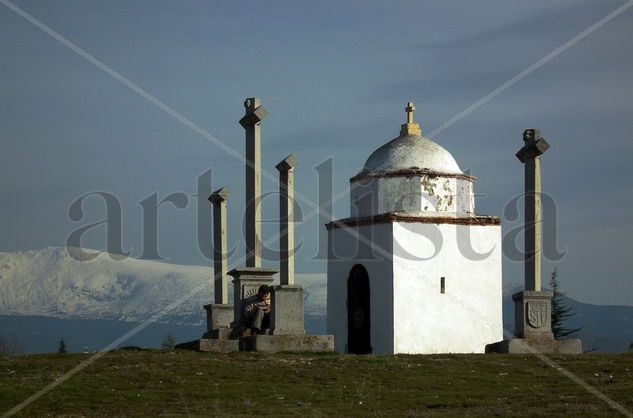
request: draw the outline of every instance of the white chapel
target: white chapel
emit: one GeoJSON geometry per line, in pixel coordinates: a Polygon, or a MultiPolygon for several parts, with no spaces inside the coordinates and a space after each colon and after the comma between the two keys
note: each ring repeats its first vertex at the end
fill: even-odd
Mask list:
{"type": "Polygon", "coordinates": [[[414,105],[410,102],[406,108],[407,122],[401,126],[400,135],[374,151],[367,160],[361,172],[350,179],[350,217],[328,223],[327,312],[327,331],[334,336],[336,351],[361,354],[434,353],[484,353],[486,345],[503,339],[502,316],[502,244],[500,218],[475,214],[474,186],[475,178],[462,172],[452,155],[438,144],[422,136],[421,128],[413,120],[414,105]]]}

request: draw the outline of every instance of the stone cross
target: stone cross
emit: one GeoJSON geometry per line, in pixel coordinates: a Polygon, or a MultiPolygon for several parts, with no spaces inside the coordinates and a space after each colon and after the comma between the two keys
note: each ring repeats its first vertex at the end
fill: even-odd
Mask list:
{"type": "Polygon", "coordinates": [[[411,124],[414,123],[413,120],[413,114],[416,109],[413,103],[408,101],[407,106],[405,109],[407,113],[407,124],[411,124]]]}
{"type": "Polygon", "coordinates": [[[414,123],[413,118],[413,114],[416,108],[412,102],[408,102],[405,110],[407,114],[407,118],[406,123],[401,125],[401,129],[400,134],[401,136],[410,135],[421,136],[421,130],[419,124],[414,123]]]}
{"type": "Polygon", "coordinates": [[[294,168],[297,162],[296,157],[291,154],[275,166],[279,170],[280,190],[280,223],[280,285],[294,285],[294,182],[294,168]]]}
{"type": "Polygon", "coordinates": [[[516,157],[525,165],[525,290],[519,292],[512,295],[515,306],[515,338],[503,340],[486,346],[486,352],[513,353],[519,354],[536,353],[582,354],[582,344],[580,340],[567,339],[563,340],[555,340],[552,330],[552,304],[553,292],[541,290],[541,255],[542,233],[541,194],[541,180],[540,157],[550,146],[537,129],[528,129],[523,132],[524,146],[517,152],[516,157]]]}
{"type": "Polygon", "coordinates": [[[261,122],[269,113],[261,106],[259,98],[247,98],[244,103],[245,115],[239,122],[245,128],[246,155],[245,180],[246,192],[246,215],[245,224],[246,246],[246,267],[261,267],[261,172],[261,122]]]}
{"type": "Polygon", "coordinates": [[[226,201],[231,194],[226,188],[222,188],[212,193],[208,200],[213,204],[213,244],[214,266],[214,302],[217,304],[228,304],[227,272],[227,226],[226,201]]]}
{"type": "Polygon", "coordinates": [[[541,258],[542,236],[541,189],[541,171],[540,156],[550,147],[537,129],[526,129],[523,134],[524,145],[515,156],[525,165],[525,205],[524,209],[525,215],[525,291],[541,291],[541,258]]]}

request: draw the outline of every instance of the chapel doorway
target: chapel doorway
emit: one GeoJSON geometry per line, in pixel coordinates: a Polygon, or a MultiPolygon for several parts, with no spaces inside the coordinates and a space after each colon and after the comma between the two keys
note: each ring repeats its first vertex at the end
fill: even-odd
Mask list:
{"type": "Polygon", "coordinates": [[[370,306],[370,290],[368,272],[362,265],[356,264],[350,271],[347,284],[347,311],[348,337],[347,352],[354,354],[368,354],[372,352],[370,331],[371,327],[370,306]]]}

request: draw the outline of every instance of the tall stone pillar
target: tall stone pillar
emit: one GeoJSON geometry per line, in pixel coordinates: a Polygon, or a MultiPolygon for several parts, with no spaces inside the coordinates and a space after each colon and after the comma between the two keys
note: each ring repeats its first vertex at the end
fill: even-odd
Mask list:
{"type": "Polygon", "coordinates": [[[291,154],[275,166],[279,170],[280,191],[280,218],[279,222],[280,234],[280,285],[274,287],[272,294],[272,304],[274,308],[271,314],[271,334],[276,335],[301,335],[305,334],[304,325],[303,287],[295,285],[294,255],[294,168],[297,163],[296,157],[291,154]]]}
{"type": "Polygon", "coordinates": [[[208,199],[213,205],[213,244],[214,266],[214,298],[216,304],[228,304],[227,271],[227,226],[226,201],[230,195],[229,189],[221,188],[213,193],[208,199]]]}
{"type": "Polygon", "coordinates": [[[280,232],[280,285],[294,285],[295,280],[294,259],[294,168],[297,162],[296,157],[291,154],[279,163],[276,167],[279,171],[279,175],[280,187],[279,191],[280,195],[280,218],[279,222],[280,232]]]}
{"type": "Polygon", "coordinates": [[[265,285],[270,286],[273,281],[273,275],[277,273],[277,270],[261,267],[261,150],[261,122],[268,114],[258,98],[248,98],[244,101],[245,115],[239,122],[245,130],[245,154],[246,158],[245,175],[246,196],[245,221],[246,267],[231,270],[227,273],[233,277],[234,293],[234,321],[232,326],[238,330],[244,325],[241,320],[244,310],[243,301],[257,292],[258,286],[265,285]]]}
{"type": "Polygon", "coordinates": [[[540,157],[527,159],[524,163],[525,169],[525,205],[524,209],[525,217],[525,261],[524,265],[525,277],[525,290],[530,291],[541,291],[541,256],[542,236],[541,191],[541,164],[540,157]]]}
{"type": "Polygon", "coordinates": [[[555,340],[552,332],[551,319],[551,304],[553,292],[541,290],[542,209],[541,204],[541,180],[540,157],[550,146],[537,129],[526,129],[523,134],[524,146],[517,152],[516,156],[525,166],[525,269],[525,290],[512,295],[515,305],[515,338],[488,345],[485,350],[489,352],[514,353],[527,353],[534,352],[547,353],[582,354],[582,345],[580,340],[573,339],[565,340],[555,340]]]}
{"type": "Polygon", "coordinates": [[[540,156],[550,147],[537,129],[529,129],[524,131],[523,136],[524,145],[515,156],[524,164],[525,198],[524,214],[525,218],[525,264],[524,268],[525,274],[525,291],[541,291],[541,258],[542,236],[541,190],[541,165],[540,156]]]}
{"type": "Polygon", "coordinates": [[[207,331],[202,338],[221,339],[227,339],[230,333],[230,326],[234,319],[234,306],[228,303],[227,266],[227,225],[226,202],[231,193],[225,188],[221,188],[212,193],[208,200],[213,204],[213,245],[214,267],[214,304],[209,304],[204,306],[207,312],[207,331]]]}
{"type": "Polygon", "coordinates": [[[245,224],[246,246],[246,267],[261,267],[261,172],[261,122],[267,115],[267,111],[261,106],[259,98],[248,98],[244,101],[245,115],[239,122],[245,128],[245,148],[246,164],[245,168],[246,204],[245,210],[246,214],[245,224]]]}
{"type": "Polygon", "coordinates": [[[524,211],[525,245],[524,275],[525,291],[514,295],[515,307],[515,335],[520,338],[537,338],[542,337],[553,338],[551,327],[551,305],[552,293],[541,291],[541,256],[542,234],[541,197],[541,172],[540,157],[550,146],[537,129],[526,129],[523,134],[524,145],[515,156],[524,164],[525,178],[525,204],[524,211]]]}

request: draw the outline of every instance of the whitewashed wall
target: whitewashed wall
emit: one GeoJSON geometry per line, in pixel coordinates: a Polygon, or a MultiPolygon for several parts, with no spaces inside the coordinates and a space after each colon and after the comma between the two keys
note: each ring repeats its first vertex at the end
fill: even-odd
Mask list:
{"type": "Polygon", "coordinates": [[[371,343],[375,354],[392,354],[394,340],[393,331],[393,274],[391,256],[393,252],[392,245],[392,224],[386,224],[370,225],[350,228],[369,242],[358,244],[359,239],[345,229],[335,229],[328,231],[328,244],[329,250],[327,274],[327,333],[334,335],[335,348],[336,352],[345,352],[347,343],[347,281],[350,271],[355,264],[361,264],[368,270],[370,288],[371,324],[371,343]],[[374,254],[372,259],[372,249],[374,254]]]}
{"type": "Polygon", "coordinates": [[[502,314],[501,226],[480,226],[420,224],[416,223],[395,223],[393,227],[394,247],[394,284],[393,288],[394,324],[394,353],[484,353],[486,344],[503,340],[502,314]],[[468,254],[469,240],[472,244],[472,250],[477,253],[491,253],[473,261],[474,254],[468,254]],[[440,294],[440,277],[445,277],[446,293],[440,294]],[[437,236],[442,237],[440,246],[437,236]],[[415,261],[412,257],[421,258],[415,261]]]}

